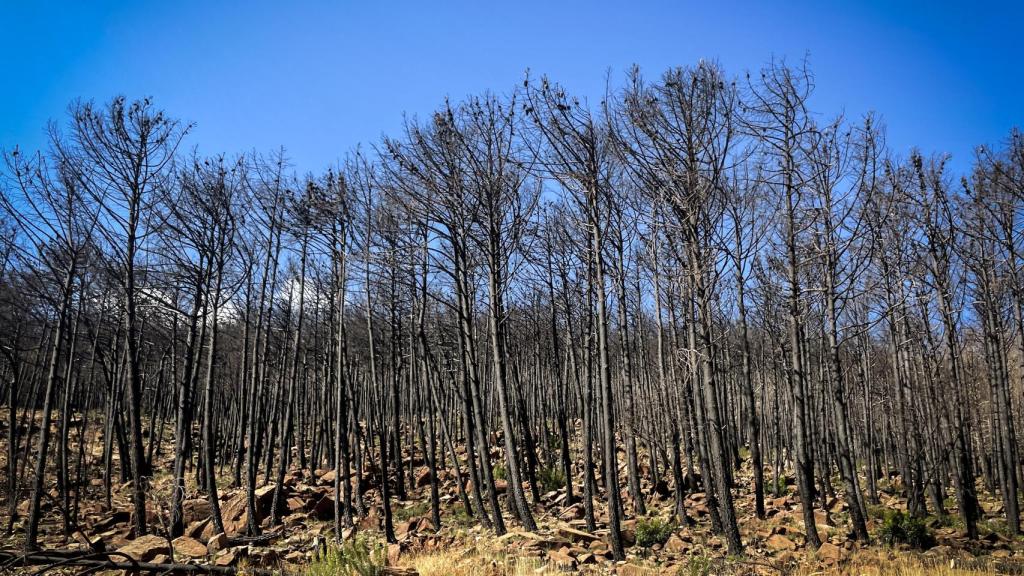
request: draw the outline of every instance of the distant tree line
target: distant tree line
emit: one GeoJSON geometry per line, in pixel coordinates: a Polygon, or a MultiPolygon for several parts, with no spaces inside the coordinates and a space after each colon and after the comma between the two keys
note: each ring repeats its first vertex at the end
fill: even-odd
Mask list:
{"type": "Polygon", "coordinates": [[[368,510],[362,491],[346,480],[353,475],[380,488],[386,537],[395,540],[391,509],[413,489],[415,466],[428,467],[433,525],[441,526],[439,470],[454,475],[464,511],[501,535],[511,520],[531,530],[547,476],[560,479],[569,501],[583,501],[587,528],[608,527],[613,556],[624,558],[619,526],[625,516],[643,515],[659,491],[674,499],[677,519],[691,523],[686,494],[705,491],[712,523],[732,554],[743,551],[734,499],[741,463],[750,458],[757,516],[765,516],[765,498],[795,479],[809,546],[821,545],[813,511],[838,496],[846,500],[856,538],[867,541],[867,507],[896,476],[912,515],[946,514],[951,494],[967,537],[978,537],[978,489],[1001,495],[1009,531],[1018,534],[1021,461],[1016,427],[1024,416],[1024,279],[1021,260],[1024,199],[1024,135],[1014,130],[1000,149],[978,148],[969,175],[950,174],[947,155],[894,154],[878,117],[824,119],[810,110],[813,79],[807,69],[775,63],[739,79],[704,61],[648,80],[635,68],[598,104],[579,99],[548,79],[529,77],[513,91],[446,102],[427,118],[407,120],[401,133],[349,154],[346,161],[318,175],[295,176],[284,154],[201,157],[185,149],[189,128],[146,101],[74,102],[66,122],[51,125],[45,151],[7,150],[0,200],[0,389],[7,407],[8,531],[18,502],[29,498],[24,543],[36,547],[43,499],[54,486],[66,533],[72,532],[83,499],[111,499],[112,485],[133,479],[134,532],[147,533],[147,483],[159,461],[173,454],[170,534],[182,534],[186,477],[208,495],[214,525],[223,530],[217,484],[248,488],[249,533],[256,534],[255,489],[268,481],[280,488],[288,470],[334,469],[335,526],[339,532],[368,510]],[[495,466],[507,476],[508,494],[499,499],[495,466]]]}

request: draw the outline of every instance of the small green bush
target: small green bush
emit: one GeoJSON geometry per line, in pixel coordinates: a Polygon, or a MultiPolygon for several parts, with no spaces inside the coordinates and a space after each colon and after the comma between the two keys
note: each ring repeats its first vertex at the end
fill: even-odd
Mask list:
{"type": "Polygon", "coordinates": [[[669,538],[675,529],[675,525],[670,521],[657,517],[639,518],[636,525],[636,544],[643,548],[650,548],[657,544],[664,544],[669,538]]]}
{"type": "Polygon", "coordinates": [[[544,492],[550,492],[565,487],[565,476],[561,469],[554,466],[540,468],[538,475],[538,481],[544,492]]]}
{"type": "Polygon", "coordinates": [[[397,521],[402,522],[410,520],[410,519],[427,515],[430,509],[430,503],[427,501],[418,501],[406,506],[400,507],[396,507],[393,512],[394,518],[397,521]]]}
{"type": "Polygon", "coordinates": [[[318,551],[304,572],[305,576],[379,576],[383,574],[386,561],[386,553],[383,545],[361,534],[356,534],[354,537],[342,542],[340,546],[329,546],[318,551]]]}
{"type": "Polygon", "coordinates": [[[507,480],[507,470],[503,464],[496,464],[493,468],[493,477],[496,479],[507,480]]]}
{"type": "Polygon", "coordinates": [[[463,527],[470,527],[477,524],[477,519],[470,515],[469,513],[461,503],[457,503],[452,509],[449,517],[455,525],[463,527]]]}
{"type": "Polygon", "coordinates": [[[678,576],[710,576],[713,565],[711,558],[702,554],[698,554],[690,557],[684,566],[680,566],[677,571],[678,576]]]}
{"type": "Polygon", "coordinates": [[[934,545],[935,541],[924,520],[920,518],[914,518],[900,511],[888,511],[884,518],[878,536],[881,541],[888,545],[906,544],[916,549],[927,549],[934,545]]]}
{"type": "Polygon", "coordinates": [[[949,514],[942,514],[930,517],[929,516],[928,524],[934,528],[962,528],[963,526],[962,520],[958,516],[949,514]]]}
{"type": "Polygon", "coordinates": [[[786,489],[788,482],[785,476],[781,475],[775,480],[775,482],[772,487],[773,493],[781,495],[786,493],[786,489]]]}

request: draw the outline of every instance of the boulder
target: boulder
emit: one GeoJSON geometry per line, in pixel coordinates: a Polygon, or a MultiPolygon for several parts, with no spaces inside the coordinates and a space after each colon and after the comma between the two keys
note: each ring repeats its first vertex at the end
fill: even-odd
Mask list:
{"type": "Polygon", "coordinates": [[[571,520],[576,520],[584,518],[585,514],[585,510],[581,504],[574,504],[569,506],[559,514],[559,519],[568,521],[571,520]]]}
{"type": "Polygon", "coordinates": [[[387,544],[387,564],[391,566],[397,565],[401,557],[402,553],[402,549],[401,544],[396,543],[394,544],[387,544]]]}
{"type": "Polygon", "coordinates": [[[204,558],[207,554],[207,546],[198,540],[188,536],[182,536],[173,540],[172,544],[175,554],[180,554],[192,558],[204,558]]]}
{"type": "Polygon", "coordinates": [[[381,524],[381,520],[376,505],[369,508],[366,516],[358,520],[358,528],[362,530],[375,530],[380,528],[381,524]]]}
{"type": "Polygon", "coordinates": [[[815,524],[819,526],[830,527],[834,525],[829,516],[829,514],[824,511],[819,509],[815,509],[814,512],[815,524]]]}
{"type": "Polygon", "coordinates": [[[292,513],[301,512],[305,511],[307,504],[305,500],[295,496],[291,496],[286,501],[286,506],[289,512],[292,513]]]}
{"type": "MultiPolygon", "coordinates": [[[[119,510],[114,512],[109,516],[103,520],[92,525],[93,534],[97,534],[106,531],[118,524],[128,523],[131,518],[131,512],[124,510],[119,510]]],[[[29,502],[28,500],[23,502],[29,502]]]]}
{"type": "Polygon", "coordinates": [[[209,538],[207,545],[207,550],[209,554],[215,554],[219,551],[226,548],[228,544],[228,539],[225,533],[221,532],[209,538]]]}
{"type": "Polygon", "coordinates": [[[825,542],[820,546],[816,552],[816,557],[827,565],[834,565],[839,563],[843,558],[843,550],[831,543],[825,542]]]}
{"type": "MultiPolygon", "coordinates": [[[[247,493],[243,491],[234,495],[221,509],[225,530],[229,533],[237,534],[244,531],[248,522],[247,493]]],[[[254,494],[255,504],[256,523],[260,524],[270,516],[275,488],[275,484],[269,484],[256,489],[254,494]]],[[[282,490],[278,513],[283,515],[288,512],[286,502],[290,491],[286,485],[282,490]]]]}
{"type": "Polygon", "coordinates": [[[323,495],[316,503],[310,511],[310,516],[311,516],[319,520],[333,520],[334,516],[335,501],[332,495],[323,495]]]}
{"type": "Polygon", "coordinates": [[[600,541],[601,538],[592,534],[566,526],[559,526],[557,529],[557,535],[567,539],[571,542],[585,542],[600,541]]]}
{"type": "Polygon", "coordinates": [[[557,570],[568,571],[576,570],[577,563],[576,559],[563,549],[557,550],[548,550],[547,557],[557,570]]]}
{"type": "Polygon", "coordinates": [[[775,551],[796,550],[796,544],[788,538],[780,534],[774,534],[766,540],[766,545],[770,550],[775,551]]]}
{"type": "Polygon", "coordinates": [[[239,560],[239,552],[235,549],[230,549],[226,550],[222,550],[214,559],[214,565],[221,567],[233,566],[239,560]]]}
{"type": "Polygon", "coordinates": [[[139,562],[150,562],[158,555],[164,554],[165,555],[170,552],[170,547],[167,540],[163,537],[151,534],[137,538],[119,548],[118,551],[139,562]]]}
{"type": "Polygon", "coordinates": [[[683,540],[678,534],[673,534],[666,542],[663,548],[664,551],[670,553],[680,555],[684,554],[688,551],[689,547],[688,543],[683,540]]]}
{"type": "Polygon", "coordinates": [[[624,545],[628,547],[632,546],[636,544],[636,523],[635,519],[631,519],[622,522],[620,528],[620,537],[624,545]]]}
{"type": "Polygon", "coordinates": [[[188,525],[185,530],[183,535],[202,540],[202,535],[211,524],[211,519],[207,518],[206,519],[194,522],[188,525]]]}
{"type": "Polygon", "coordinates": [[[183,523],[187,525],[210,517],[211,513],[211,507],[208,499],[189,499],[182,502],[183,523]]]}

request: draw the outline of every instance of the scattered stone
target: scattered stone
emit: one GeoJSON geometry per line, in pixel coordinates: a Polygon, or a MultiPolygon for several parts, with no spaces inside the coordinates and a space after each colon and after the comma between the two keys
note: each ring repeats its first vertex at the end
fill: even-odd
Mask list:
{"type": "Polygon", "coordinates": [[[183,523],[187,524],[209,518],[211,514],[211,507],[208,499],[197,498],[195,499],[189,499],[182,502],[183,523]]]}
{"type": "Polygon", "coordinates": [[[151,534],[137,538],[126,545],[119,548],[118,551],[126,555],[139,562],[149,562],[153,560],[155,556],[162,554],[166,555],[171,551],[166,538],[151,534]]]}
{"type": "Polygon", "coordinates": [[[284,557],[285,561],[292,563],[298,563],[303,562],[307,559],[307,554],[301,551],[297,550],[293,550],[286,553],[284,557]]]}
{"type": "Polygon", "coordinates": [[[548,560],[553,564],[556,569],[570,571],[575,569],[577,565],[577,560],[566,552],[559,550],[549,550],[547,554],[548,560]]]}
{"type": "Polygon", "coordinates": [[[558,535],[567,539],[571,542],[575,542],[579,541],[586,542],[600,541],[601,538],[592,534],[566,526],[559,526],[556,532],[558,535]]]}
{"type": "Polygon", "coordinates": [[[689,545],[677,534],[673,534],[666,542],[663,548],[666,552],[679,555],[684,554],[688,551],[689,545]]]}
{"type": "MultiPolygon", "coordinates": [[[[92,525],[93,534],[98,534],[108,530],[117,524],[121,524],[129,522],[131,518],[131,512],[124,510],[117,510],[105,519],[92,525]]],[[[28,500],[23,502],[27,507],[28,500]]]]}
{"type": "Polygon", "coordinates": [[[332,495],[323,495],[316,503],[309,512],[310,516],[319,520],[334,520],[334,515],[335,501],[332,495]]]}
{"type": "Polygon", "coordinates": [[[184,535],[203,541],[202,535],[212,523],[210,518],[206,519],[194,522],[188,525],[184,531],[184,535]]]}
{"type": "Polygon", "coordinates": [[[217,552],[226,548],[228,544],[228,538],[225,533],[221,532],[209,538],[207,545],[207,550],[209,554],[216,554],[217,552]]]}
{"type": "Polygon", "coordinates": [[[770,550],[774,551],[795,550],[796,548],[796,544],[788,538],[780,534],[775,534],[767,539],[766,544],[770,550]]]}
{"type": "Polygon", "coordinates": [[[214,564],[217,566],[224,567],[233,565],[239,560],[239,552],[235,549],[230,549],[226,550],[222,550],[214,559],[214,564]]]}
{"type": "Polygon", "coordinates": [[[397,565],[401,557],[402,553],[402,549],[401,544],[396,543],[394,544],[388,544],[387,549],[387,561],[388,565],[393,566],[397,565]]]}
{"type": "Polygon", "coordinates": [[[585,512],[581,504],[574,504],[569,506],[559,515],[559,519],[566,521],[576,520],[584,518],[585,512]]]}
{"type": "Polygon", "coordinates": [[[286,501],[286,506],[289,512],[293,513],[305,511],[307,504],[306,500],[302,498],[297,497],[293,496],[294,497],[289,497],[286,501]]]}
{"type": "Polygon", "coordinates": [[[843,559],[844,553],[842,549],[832,543],[826,542],[820,546],[816,552],[816,557],[828,565],[836,565],[843,559]]]}
{"type": "Polygon", "coordinates": [[[380,528],[381,522],[377,508],[374,506],[369,509],[366,516],[358,520],[358,528],[362,530],[376,530],[380,528]]]}
{"type": "Polygon", "coordinates": [[[175,554],[181,554],[190,558],[202,558],[206,556],[208,551],[207,546],[198,540],[188,536],[182,536],[173,540],[172,544],[175,554]]]}

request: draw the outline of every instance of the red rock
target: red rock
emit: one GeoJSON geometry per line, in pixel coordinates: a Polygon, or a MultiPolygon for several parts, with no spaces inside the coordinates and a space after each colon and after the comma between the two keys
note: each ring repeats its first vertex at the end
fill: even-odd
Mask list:
{"type": "Polygon", "coordinates": [[[139,562],[147,562],[152,561],[155,556],[162,554],[168,554],[170,550],[170,546],[165,538],[160,536],[150,534],[138,538],[119,548],[118,551],[126,555],[139,562]]]}
{"type": "Polygon", "coordinates": [[[211,523],[211,519],[208,518],[203,520],[194,522],[188,525],[184,531],[184,535],[200,540],[203,540],[202,535],[211,523]]]}
{"type": "Polygon", "coordinates": [[[388,544],[387,549],[387,563],[389,566],[393,566],[397,565],[400,559],[402,552],[401,544],[394,543],[396,544],[388,544]]]}
{"type": "Polygon", "coordinates": [[[829,542],[825,542],[820,546],[816,552],[816,557],[829,565],[838,564],[844,557],[843,551],[837,546],[829,542]]]}
{"type": "Polygon", "coordinates": [[[289,512],[293,513],[298,512],[305,511],[306,507],[306,501],[301,498],[293,496],[294,497],[289,497],[286,501],[286,506],[289,512]]]}
{"type": "Polygon", "coordinates": [[[574,542],[577,541],[589,542],[602,540],[600,537],[583,531],[577,530],[567,526],[559,526],[556,531],[558,535],[574,542]]]}
{"type": "Polygon", "coordinates": [[[556,569],[570,571],[575,569],[577,565],[576,559],[567,553],[560,550],[549,550],[547,555],[548,560],[553,564],[556,569]]]}
{"type": "Polygon", "coordinates": [[[239,553],[233,549],[224,550],[215,557],[214,562],[216,566],[224,567],[233,565],[238,561],[239,553]]]}
{"type": "Polygon", "coordinates": [[[208,518],[211,514],[211,507],[208,499],[190,499],[182,502],[183,523],[188,524],[208,518]]]}
{"type": "Polygon", "coordinates": [[[779,534],[775,534],[767,539],[766,544],[770,550],[776,551],[791,550],[796,550],[796,544],[788,538],[779,534]]]}
{"type": "Polygon", "coordinates": [[[221,532],[211,537],[207,543],[207,550],[209,554],[215,554],[219,551],[227,547],[228,543],[228,539],[225,533],[221,532]]]}
{"type": "Polygon", "coordinates": [[[172,544],[175,554],[180,554],[192,558],[204,558],[207,554],[207,546],[194,538],[187,536],[182,536],[173,540],[172,544]]]}
{"type": "Polygon", "coordinates": [[[689,548],[688,544],[681,539],[678,534],[673,534],[666,542],[663,548],[666,552],[674,554],[685,554],[689,548]]]}
{"type": "Polygon", "coordinates": [[[310,511],[310,515],[320,520],[332,520],[334,516],[335,501],[331,495],[325,495],[319,499],[310,511]]]}

